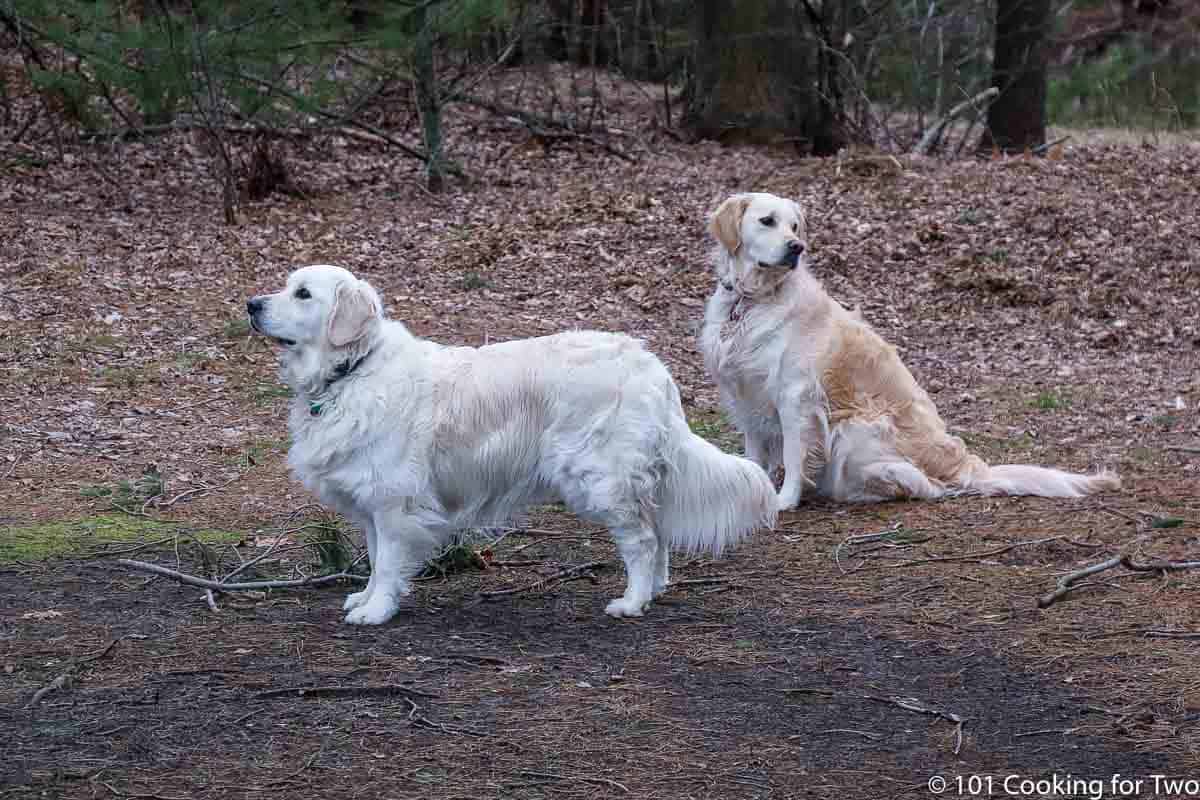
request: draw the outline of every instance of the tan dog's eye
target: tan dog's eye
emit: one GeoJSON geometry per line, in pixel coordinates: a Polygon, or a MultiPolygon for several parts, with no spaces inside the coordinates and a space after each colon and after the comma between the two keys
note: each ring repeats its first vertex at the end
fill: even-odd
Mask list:
{"type": "Polygon", "coordinates": [[[775,218],[771,216],[767,216],[759,219],[761,224],[767,227],[774,227],[776,223],[775,218]]]}
{"type": "Polygon", "coordinates": [[[301,287],[295,292],[294,297],[298,299],[303,300],[310,299],[311,297],[310,291],[303,287],[301,287]]]}

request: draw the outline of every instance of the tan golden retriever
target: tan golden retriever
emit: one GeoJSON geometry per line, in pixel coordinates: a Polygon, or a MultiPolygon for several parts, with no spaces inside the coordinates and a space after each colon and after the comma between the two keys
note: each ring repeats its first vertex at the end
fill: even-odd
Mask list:
{"type": "Polygon", "coordinates": [[[804,213],[795,201],[763,193],[747,193],[727,198],[711,216],[710,231],[718,243],[714,260],[719,284],[708,303],[699,342],[708,370],[718,384],[722,400],[745,439],[745,455],[771,472],[782,465],[786,474],[779,495],[781,509],[796,508],[806,485],[838,501],[868,502],[899,498],[936,498],[951,493],[1075,497],[1120,487],[1120,478],[1109,472],[1087,475],[1028,465],[990,466],[968,450],[962,439],[949,433],[934,404],[892,348],[863,319],[831,298],[805,265],[806,230],[804,213]]]}

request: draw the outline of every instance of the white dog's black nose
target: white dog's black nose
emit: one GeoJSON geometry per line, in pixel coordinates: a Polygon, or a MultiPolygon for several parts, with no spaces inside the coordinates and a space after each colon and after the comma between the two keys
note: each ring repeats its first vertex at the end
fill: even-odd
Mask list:
{"type": "Polygon", "coordinates": [[[251,298],[246,305],[247,311],[250,316],[254,316],[261,312],[264,303],[262,299],[258,298],[251,298]]]}
{"type": "Polygon", "coordinates": [[[787,244],[787,248],[790,255],[799,255],[803,253],[805,248],[804,244],[798,240],[790,240],[787,244]]]}

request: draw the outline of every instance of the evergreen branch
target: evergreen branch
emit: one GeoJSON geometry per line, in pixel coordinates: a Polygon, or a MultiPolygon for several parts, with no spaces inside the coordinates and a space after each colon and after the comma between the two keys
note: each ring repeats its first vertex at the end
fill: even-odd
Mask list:
{"type": "MultiPolygon", "coordinates": [[[[395,138],[384,130],[354,118],[350,118],[319,108],[311,108],[312,113],[337,124],[344,125],[361,130],[374,136],[412,158],[426,162],[428,161],[428,154],[395,138]]],[[[261,78],[238,71],[234,76],[246,81],[275,92],[301,106],[307,105],[307,99],[288,89],[261,78]]],[[[460,167],[452,162],[446,162],[447,170],[458,177],[465,178],[466,174],[460,167]]]]}

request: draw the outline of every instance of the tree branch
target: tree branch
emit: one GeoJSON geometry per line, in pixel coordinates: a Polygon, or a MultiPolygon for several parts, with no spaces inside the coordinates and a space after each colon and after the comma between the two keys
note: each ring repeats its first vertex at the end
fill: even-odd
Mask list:
{"type": "Polygon", "coordinates": [[[989,102],[1000,94],[1000,90],[996,87],[991,87],[952,107],[946,114],[929,127],[920,140],[912,149],[911,154],[916,155],[928,155],[941,136],[944,130],[951,122],[970,108],[975,108],[978,112],[980,104],[989,102]]]}
{"type": "Polygon", "coordinates": [[[367,581],[367,577],[345,572],[292,580],[272,580],[231,583],[224,583],[184,573],[147,562],[127,559],[116,559],[116,563],[134,570],[172,579],[184,584],[220,592],[251,591],[280,588],[296,588],[318,586],[342,580],[367,581]]]}

